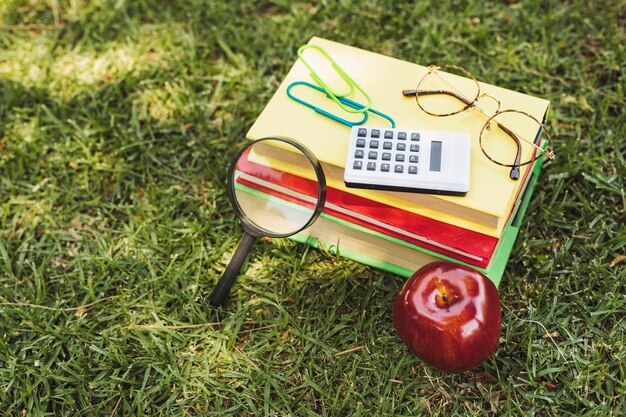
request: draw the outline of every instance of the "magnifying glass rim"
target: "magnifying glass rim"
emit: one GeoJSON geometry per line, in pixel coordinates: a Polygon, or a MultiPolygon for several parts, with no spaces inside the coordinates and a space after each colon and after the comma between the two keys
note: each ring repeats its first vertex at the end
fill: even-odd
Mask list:
{"type": "Polygon", "coordinates": [[[253,237],[264,237],[280,238],[293,235],[307,228],[318,218],[322,211],[325,204],[326,196],[326,182],[325,175],[320,162],[311,151],[295,139],[284,137],[264,137],[251,142],[241,149],[235,157],[228,170],[228,182],[227,191],[230,202],[233,209],[241,221],[245,231],[253,237]],[[239,158],[250,148],[262,141],[270,141],[270,140],[283,142],[293,146],[303,153],[307,158],[315,170],[318,186],[317,204],[310,218],[303,226],[296,230],[288,233],[278,233],[265,229],[260,228],[249,218],[241,207],[236,197],[234,175],[239,158]]]}

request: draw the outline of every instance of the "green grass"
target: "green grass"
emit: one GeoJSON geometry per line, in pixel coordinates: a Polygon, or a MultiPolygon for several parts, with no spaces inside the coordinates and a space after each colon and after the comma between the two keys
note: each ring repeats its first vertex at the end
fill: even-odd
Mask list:
{"type": "Polygon", "coordinates": [[[622,1],[401,2],[383,1],[252,2],[125,0],[4,0],[0,6],[0,416],[81,415],[269,415],[388,416],[443,415],[615,416],[626,415],[626,263],[611,264],[626,248],[624,181],[626,174],[626,3],[622,1]],[[228,305],[217,311],[207,301],[242,233],[225,194],[228,161],[245,142],[245,134],[294,61],[296,49],[314,34],[421,64],[439,62],[463,65],[483,81],[550,99],[552,106],[549,120],[558,159],[546,164],[500,288],[503,311],[502,338],[497,354],[475,370],[456,375],[440,374],[411,355],[395,334],[391,322],[391,304],[404,279],[285,240],[258,241],[228,305]]]}

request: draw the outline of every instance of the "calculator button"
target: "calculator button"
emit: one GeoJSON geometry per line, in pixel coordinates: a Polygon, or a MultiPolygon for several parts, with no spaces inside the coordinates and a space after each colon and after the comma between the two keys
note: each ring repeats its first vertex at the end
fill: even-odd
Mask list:
{"type": "Polygon", "coordinates": [[[370,143],[370,148],[372,148],[377,149],[379,146],[379,141],[377,140],[371,140],[370,143]]]}
{"type": "Polygon", "coordinates": [[[364,150],[360,149],[356,149],[358,150],[355,150],[355,158],[363,158],[364,156],[364,150]]]}
{"type": "Polygon", "coordinates": [[[393,143],[390,141],[387,141],[383,142],[383,149],[387,150],[391,150],[393,146],[393,143]]]}
{"type": "Polygon", "coordinates": [[[419,144],[411,144],[410,147],[410,151],[413,152],[419,152],[419,144]]]}
{"type": "Polygon", "coordinates": [[[386,163],[382,163],[381,166],[381,171],[384,172],[389,172],[390,170],[390,164],[386,163]]]}
{"type": "Polygon", "coordinates": [[[420,139],[420,133],[412,133],[411,136],[411,140],[414,141],[419,141],[420,139]]]}
{"type": "Polygon", "coordinates": [[[382,156],[382,160],[387,160],[387,161],[391,160],[391,153],[387,152],[383,152],[382,156]]]}
{"type": "Polygon", "coordinates": [[[378,152],[376,151],[369,151],[368,154],[368,159],[377,159],[378,155],[378,152]]]}
{"type": "Polygon", "coordinates": [[[407,138],[407,133],[405,132],[398,132],[398,136],[397,136],[399,140],[406,140],[407,138]]]}
{"type": "Polygon", "coordinates": [[[418,163],[419,160],[418,155],[409,155],[409,162],[412,163],[418,163]]]}
{"type": "Polygon", "coordinates": [[[417,174],[417,166],[412,165],[408,167],[408,173],[411,174],[417,174]]]}
{"type": "Polygon", "coordinates": [[[358,170],[362,169],[362,161],[354,161],[353,168],[354,169],[358,170]]]}
{"type": "Polygon", "coordinates": [[[360,128],[359,127],[357,136],[360,137],[366,137],[367,135],[367,130],[364,128],[360,128]]]}
{"type": "Polygon", "coordinates": [[[406,148],[406,144],[404,143],[397,143],[396,149],[399,151],[404,151],[406,148]]]}
{"type": "Polygon", "coordinates": [[[405,158],[405,155],[403,154],[396,154],[395,161],[400,162],[404,162],[405,158]]]}
{"type": "Polygon", "coordinates": [[[387,130],[386,132],[385,130],[384,138],[387,139],[392,139],[393,137],[393,131],[391,131],[387,130]]]}
{"type": "Polygon", "coordinates": [[[376,170],[376,163],[374,162],[368,162],[367,165],[367,169],[368,171],[372,171],[376,170]]]}
{"type": "Polygon", "coordinates": [[[365,147],[366,143],[366,140],[364,139],[357,139],[356,144],[357,147],[361,148],[365,147]]]}
{"type": "Polygon", "coordinates": [[[374,138],[379,138],[380,136],[380,130],[378,129],[373,129],[371,132],[371,137],[374,138]]]}
{"type": "Polygon", "coordinates": [[[394,167],[394,172],[397,173],[403,173],[403,165],[397,164],[394,167]]]}

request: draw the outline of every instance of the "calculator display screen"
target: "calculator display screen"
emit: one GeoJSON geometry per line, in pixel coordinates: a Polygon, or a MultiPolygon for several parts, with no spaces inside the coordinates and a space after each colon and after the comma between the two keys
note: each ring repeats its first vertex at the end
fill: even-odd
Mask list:
{"type": "Polygon", "coordinates": [[[430,168],[429,166],[430,171],[437,171],[437,172],[441,171],[442,144],[442,141],[431,141],[430,160],[430,168]]]}

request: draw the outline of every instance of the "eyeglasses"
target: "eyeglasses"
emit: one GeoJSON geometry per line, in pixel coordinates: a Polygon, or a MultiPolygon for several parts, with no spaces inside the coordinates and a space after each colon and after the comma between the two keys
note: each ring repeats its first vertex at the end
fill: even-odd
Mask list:
{"type": "Polygon", "coordinates": [[[518,180],[520,176],[520,167],[531,163],[544,155],[550,159],[555,159],[555,155],[550,145],[551,137],[544,124],[528,113],[518,110],[501,110],[501,102],[489,93],[481,93],[479,84],[476,78],[463,68],[452,65],[429,66],[426,74],[420,79],[415,90],[403,90],[402,95],[415,98],[418,106],[429,115],[440,117],[451,116],[473,108],[483,114],[487,119],[479,134],[479,144],[484,155],[491,161],[499,165],[511,168],[510,179],[518,180]],[[497,106],[495,113],[490,114],[478,104],[484,97],[494,101],[497,106]],[[537,145],[541,141],[545,146],[537,145]]]}

